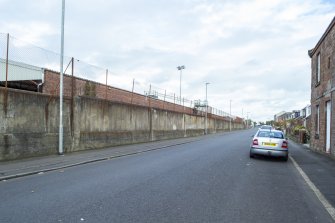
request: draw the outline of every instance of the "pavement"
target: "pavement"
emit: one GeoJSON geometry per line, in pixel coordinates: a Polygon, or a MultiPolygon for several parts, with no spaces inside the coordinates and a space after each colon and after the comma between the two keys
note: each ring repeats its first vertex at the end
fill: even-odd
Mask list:
{"type": "Polygon", "coordinates": [[[310,180],[326,199],[332,206],[332,213],[335,217],[335,182],[335,158],[325,154],[321,154],[310,149],[309,144],[299,144],[294,142],[290,140],[289,142],[290,156],[298,165],[308,177],[310,180]]]}
{"type": "MultiPolygon", "coordinates": [[[[204,137],[212,137],[209,135],[190,138],[184,138],[146,143],[113,147],[104,149],[83,151],[71,153],[63,155],[53,155],[41,157],[37,157],[12,161],[4,161],[0,162],[0,181],[3,181],[15,178],[61,169],[115,158],[135,154],[137,154],[187,143],[200,140],[204,137]]],[[[289,143],[290,155],[333,207],[335,207],[335,159],[329,156],[312,151],[308,145],[303,145],[290,141],[289,143]]]]}
{"type": "Polygon", "coordinates": [[[89,163],[101,161],[119,157],[141,153],[156,150],[200,140],[203,136],[198,137],[184,138],[144,143],[112,147],[103,149],[89,150],[70,153],[67,153],[63,155],[52,155],[40,157],[35,157],[24,159],[9,161],[0,161],[0,181],[46,172],[81,165],[89,163]]]}

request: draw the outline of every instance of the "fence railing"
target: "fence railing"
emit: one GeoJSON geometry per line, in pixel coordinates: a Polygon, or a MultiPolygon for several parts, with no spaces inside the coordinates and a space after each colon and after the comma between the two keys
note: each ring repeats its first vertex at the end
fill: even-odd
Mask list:
{"type": "MultiPolygon", "coordinates": [[[[140,95],[145,96],[140,100],[144,100],[142,104],[153,103],[153,99],[174,104],[174,109],[184,107],[182,108],[196,109],[200,112],[207,112],[213,115],[235,119],[237,116],[232,116],[228,113],[210,106],[197,106],[198,101],[178,97],[178,94],[172,93],[151,84],[141,82],[128,76],[122,75],[122,77],[112,72],[108,69],[93,65],[80,60],[64,56],[64,73],[72,78],[69,84],[77,86],[71,86],[72,96],[74,91],[79,95],[95,96],[89,94],[99,94],[99,97],[114,100],[118,100],[114,94],[116,88],[131,93],[131,97],[122,101],[128,100],[132,103],[135,102],[136,95],[140,95]],[[74,83],[73,77],[98,83],[104,86],[98,89],[93,85],[86,84],[89,82],[77,80],[74,83]]],[[[43,92],[43,87],[47,89],[45,69],[59,73],[59,54],[28,43],[11,36],[8,34],[0,33],[0,86],[7,88],[14,88],[26,90],[43,92]]],[[[48,94],[59,95],[59,83],[50,81],[48,94]]],[[[120,99],[127,96],[120,94],[120,99]]]]}

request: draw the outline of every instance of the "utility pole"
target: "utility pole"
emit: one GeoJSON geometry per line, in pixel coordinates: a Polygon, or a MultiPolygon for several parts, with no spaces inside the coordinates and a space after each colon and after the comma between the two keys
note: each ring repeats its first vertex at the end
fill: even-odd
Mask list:
{"type": "Polygon", "coordinates": [[[64,48],[64,30],[65,10],[65,0],[62,0],[62,7],[61,26],[61,46],[60,65],[60,108],[59,127],[59,146],[58,153],[59,155],[63,155],[64,154],[63,145],[63,68],[64,48]]]}
{"type": "Polygon", "coordinates": [[[232,123],[231,110],[231,101],[233,100],[230,100],[230,130],[231,132],[232,123]]]}
{"type": "Polygon", "coordinates": [[[178,66],[177,68],[180,72],[180,105],[181,103],[182,98],[181,95],[181,85],[182,73],[182,69],[185,69],[185,67],[183,64],[182,66],[178,66]]]}
{"type": "Polygon", "coordinates": [[[207,94],[207,85],[211,83],[206,82],[205,85],[206,83],[206,98],[205,102],[206,104],[205,119],[205,133],[207,136],[207,119],[208,113],[207,115],[208,111],[208,107],[207,94]]]}

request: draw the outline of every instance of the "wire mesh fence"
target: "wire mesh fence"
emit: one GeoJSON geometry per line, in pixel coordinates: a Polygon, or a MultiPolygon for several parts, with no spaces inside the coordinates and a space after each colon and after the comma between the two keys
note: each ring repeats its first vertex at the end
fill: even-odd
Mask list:
{"type": "MultiPolygon", "coordinates": [[[[201,101],[196,101],[181,97],[176,94],[148,83],[144,83],[129,76],[122,75],[118,75],[109,71],[108,69],[93,65],[77,59],[64,56],[64,96],[72,97],[75,96],[90,96],[108,100],[145,106],[156,107],[171,110],[202,115],[206,112],[221,117],[227,117],[236,118],[228,113],[212,107],[201,101]]],[[[59,95],[60,63],[59,65],[60,58],[59,54],[25,42],[9,35],[9,34],[0,33],[0,86],[2,87],[41,92],[55,96],[59,95]]]]}

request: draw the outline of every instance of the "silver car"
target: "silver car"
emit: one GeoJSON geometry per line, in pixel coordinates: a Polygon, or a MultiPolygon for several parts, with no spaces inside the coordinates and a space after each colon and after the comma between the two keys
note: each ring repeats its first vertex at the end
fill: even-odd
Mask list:
{"type": "Polygon", "coordinates": [[[258,129],[266,129],[271,130],[274,128],[272,126],[268,125],[263,125],[258,129]]]}
{"type": "Polygon", "coordinates": [[[278,130],[270,129],[272,130],[264,129],[259,129],[255,135],[253,137],[250,150],[250,157],[252,158],[256,155],[260,155],[278,157],[282,157],[286,162],[288,159],[288,141],[285,137],[283,132],[278,130]]]}

